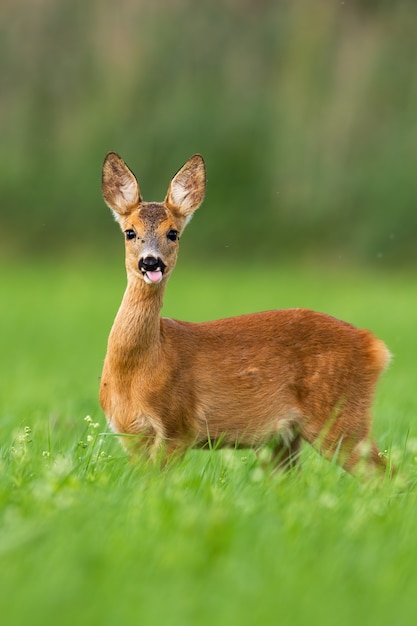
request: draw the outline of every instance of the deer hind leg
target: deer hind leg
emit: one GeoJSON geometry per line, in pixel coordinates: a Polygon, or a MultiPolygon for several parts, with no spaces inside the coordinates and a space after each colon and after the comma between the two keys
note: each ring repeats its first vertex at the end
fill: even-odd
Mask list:
{"type": "Polygon", "coordinates": [[[373,440],[368,439],[361,441],[351,450],[349,455],[345,459],[343,463],[343,467],[352,474],[366,472],[366,474],[374,473],[375,471],[381,474],[388,474],[392,475],[395,471],[392,467],[388,466],[387,459],[379,450],[376,444],[373,440]]]}
{"type": "Polygon", "coordinates": [[[299,458],[301,446],[301,436],[297,434],[291,441],[286,441],[282,439],[275,440],[272,445],[272,449],[271,464],[274,469],[286,471],[292,470],[297,465],[299,458]]]}
{"type": "MultiPolygon", "coordinates": [[[[281,418],[278,423],[277,431],[273,438],[268,442],[267,447],[269,451],[266,464],[274,470],[288,471],[292,469],[297,465],[299,458],[302,439],[299,430],[299,425],[302,414],[298,409],[290,409],[286,414],[285,418],[281,418]]],[[[259,454],[261,461],[263,455],[259,454]]]]}
{"type": "Polygon", "coordinates": [[[371,475],[376,473],[383,474],[387,473],[387,460],[380,452],[376,444],[370,437],[370,431],[371,417],[369,411],[359,407],[354,403],[347,402],[335,412],[328,420],[317,424],[317,420],[308,420],[301,430],[302,437],[312,445],[321,455],[330,460],[335,460],[347,471],[353,474],[362,474],[371,475]]]}

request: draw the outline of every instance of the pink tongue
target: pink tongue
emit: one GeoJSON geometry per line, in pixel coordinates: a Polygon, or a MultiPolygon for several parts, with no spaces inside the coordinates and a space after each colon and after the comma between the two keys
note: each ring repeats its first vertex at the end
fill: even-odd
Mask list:
{"type": "Polygon", "coordinates": [[[162,273],[159,269],[158,271],[148,271],[146,272],[147,276],[151,282],[155,283],[159,282],[162,278],[162,273]]]}

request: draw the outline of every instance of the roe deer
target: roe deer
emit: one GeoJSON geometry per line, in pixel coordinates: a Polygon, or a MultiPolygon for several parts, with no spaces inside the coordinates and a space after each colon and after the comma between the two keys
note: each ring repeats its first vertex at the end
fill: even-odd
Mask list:
{"type": "Polygon", "coordinates": [[[183,322],[160,317],[165,287],[176,263],[179,238],[192,215],[201,204],[205,194],[205,164],[200,154],[193,155],[171,180],[165,200],[161,202],[144,202],[135,176],[116,153],[110,152],[105,158],[102,177],[102,194],[125,235],[127,287],[109,337],[100,390],[100,402],[111,427],[117,434],[132,435],[121,440],[130,452],[142,450],[153,459],[216,442],[222,445],[245,447],[271,446],[274,464],[287,469],[296,463],[301,439],[309,442],[326,458],[334,458],[351,473],[363,462],[366,470],[386,468],[386,461],[370,437],[371,403],[377,379],[389,362],[390,355],[384,343],[370,333],[325,314],[303,309],[274,310],[202,323],[183,322]]]}

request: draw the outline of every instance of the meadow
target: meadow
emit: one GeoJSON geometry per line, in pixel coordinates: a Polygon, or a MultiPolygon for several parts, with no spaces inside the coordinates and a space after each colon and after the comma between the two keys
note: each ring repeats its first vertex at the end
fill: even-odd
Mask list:
{"type": "Polygon", "coordinates": [[[331,267],[245,266],[244,262],[207,268],[194,265],[186,250],[167,289],[164,315],[197,321],[269,308],[303,306],[327,312],[370,329],[386,341],[395,358],[380,383],[375,403],[374,433],[380,446],[400,470],[397,479],[374,482],[355,479],[305,445],[299,472],[271,475],[260,467],[251,451],[190,451],[182,461],[162,470],[144,463],[131,464],[114,437],[110,436],[96,396],[108,333],[126,282],[121,256],[103,262],[79,259],[71,263],[30,263],[2,268],[3,303],[0,312],[2,334],[0,404],[0,588],[2,622],[9,626],[27,624],[96,625],[130,624],[203,625],[215,624],[368,625],[416,624],[417,546],[417,435],[414,361],[417,350],[414,313],[417,303],[417,286],[411,274],[346,269],[336,263],[331,267]]]}

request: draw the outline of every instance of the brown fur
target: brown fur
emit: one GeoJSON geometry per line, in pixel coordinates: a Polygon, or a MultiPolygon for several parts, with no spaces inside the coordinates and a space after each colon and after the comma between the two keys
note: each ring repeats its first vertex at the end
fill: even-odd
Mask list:
{"type": "Polygon", "coordinates": [[[327,458],[335,457],[350,472],[362,462],[366,467],[385,470],[386,462],[370,439],[371,405],[377,379],[389,361],[389,353],[384,344],[370,333],[327,315],[303,309],[276,310],[198,324],[178,321],[160,317],[165,285],[177,259],[178,242],[168,240],[167,233],[172,230],[181,233],[187,221],[203,200],[205,189],[205,164],[199,154],[192,157],[173,179],[164,203],[143,203],[135,177],[119,157],[110,152],[103,167],[103,195],[123,230],[134,229],[135,239],[126,241],[127,289],[110,334],[100,390],[101,405],[114,432],[136,436],[121,439],[129,450],[145,450],[154,458],[162,451],[166,454],[209,444],[258,447],[272,441],[272,455],[277,466],[290,467],[296,462],[301,438],[313,445],[327,458]],[[151,250],[165,265],[162,282],[147,285],[137,263],[151,250]]]}

